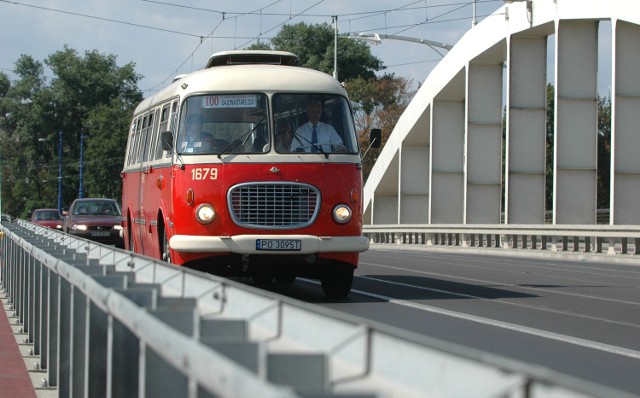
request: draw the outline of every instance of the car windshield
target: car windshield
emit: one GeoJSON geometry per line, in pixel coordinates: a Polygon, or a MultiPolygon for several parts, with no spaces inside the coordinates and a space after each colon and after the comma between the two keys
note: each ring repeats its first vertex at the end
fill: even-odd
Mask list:
{"type": "Polygon", "coordinates": [[[37,211],[35,214],[35,220],[59,220],[61,219],[60,214],[56,211],[37,211]]]}
{"type": "Polygon", "coordinates": [[[73,213],[75,215],[104,215],[119,216],[121,215],[120,210],[116,203],[112,201],[83,201],[78,203],[74,208],[73,213]]]}

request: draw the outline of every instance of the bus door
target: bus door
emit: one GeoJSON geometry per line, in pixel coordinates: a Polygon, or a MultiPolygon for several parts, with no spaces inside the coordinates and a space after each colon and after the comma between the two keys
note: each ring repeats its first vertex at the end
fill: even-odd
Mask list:
{"type": "Polygon", "coordinates": [[[149,144],[152,133],[157,124],[155,121],[157,110],[153,110],[144,116],[140,137],[140,142],[138,154],[138,163],[140,167],[138,186],[138,194],[136,210],[138,214],[137,221],[139,228],[137,228],[137,234],[134,236],[139,244],[136,246],[137,252],[143,253],[147,253],[146,245],[148,244],[147,236],[149,229],[149,211],[144,206],[144,194],[147,182],[147,176],[150,170],[149,159],[149,144]]]}
{"type": "MultiPolygon", "coordinates": [[[[172,103],[166,103],[152,113],[153,117],[153,123],[147,139],[148,145],[148,157],[145,162],[141,176],[139,191],[139,200],[145,215],[145,233],[141,237],[144,242],[144,254],[161,259],[162,254],[160,246],[165,231],[162,213],[162,202],[171,196],[167,193],[170,188],[170,170],[171,151],[162,151],[162,144],[160,138],[162,132],[170,129],[170,119],[172,107],[172,103]]],[[[177,105],[177,101],[173,101],[174,109],[177,105]]]]}

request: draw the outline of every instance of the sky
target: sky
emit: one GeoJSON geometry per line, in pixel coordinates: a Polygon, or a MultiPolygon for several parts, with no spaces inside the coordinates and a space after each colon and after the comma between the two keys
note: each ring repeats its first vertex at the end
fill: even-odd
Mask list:
{"type": "MultiPolygon", "coordinates": [[[[42,62],[50,55],[68,46],[82,56],[85,52],[94,50],[106,55],[115,54],[118,66],[134,62],[136,72],[143,76],[138,85],[146,97],[167,85],[175,75],[194,71],[202,68],[214,52],[246,48],[257,41],[269,42],[285,24],[331,24],[337,16],[339,35],[378,34],[394,35],[454,44],[472,27],[475,12],[476,20],[481,21],[504,4],[503,0],[475,0],[458,0],[189,0],[0,0],[0,70],[13,80],[18,78],[12,71],[18,58],[24,53],[42,62]]],[[[387,68],[384,72],[407,78],[417,87],[443,56],[426,45],[409,41],[385,39],[378,45],[370,44],[372,54],[380,59],[387,68]]],[[[51,72],[45,69],[45,76],[52,77],[51,72]]]]}

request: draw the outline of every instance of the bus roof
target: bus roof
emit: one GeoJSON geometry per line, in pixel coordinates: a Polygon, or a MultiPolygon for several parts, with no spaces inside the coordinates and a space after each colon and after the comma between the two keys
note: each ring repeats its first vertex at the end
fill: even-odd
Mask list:
{"type": "Polygon", "coordinates": [[[219,66],[239,65],[252,64],[262,64],[283,65],[294,66],[298,64],[298,57],[294,54],[289,52],[281,51],[255,50],[234,50],[232,51],[225,51],[216,53],[211,56],[206,64],[205,68],[209,68],[219,66]]]}
{"type": "Polygon", "coordinates": [[[296,66],[286,66],[267,64],[237,64],[232,66],[218,66],[200,70],[185,75],[154,95],[143,100],[136,109],[136,113],[165,100],[179,96],[184,97],[193,94],[209,92],[272,92],[276,91],[294,93],[315,92],[347,96],[346,89],[335,79],[326,73],[308,68],[296,66]]]}

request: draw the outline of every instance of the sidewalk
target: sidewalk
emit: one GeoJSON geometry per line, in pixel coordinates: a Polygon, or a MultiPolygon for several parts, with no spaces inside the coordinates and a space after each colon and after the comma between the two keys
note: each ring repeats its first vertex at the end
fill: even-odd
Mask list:
{"type": "Polygon", "coordinates": [[[22,325],[16,323],[17,318],[13,316],[14,311],[5,296],[5,291],[0,288],[0,398],[58,398],[57,388],[40,387],[43,379],[47,378],[46,371],[33,369],[40,361],[39,356],[30,355],[33,344],[23,342],[27,335],[21,332],[22,325]]]}

